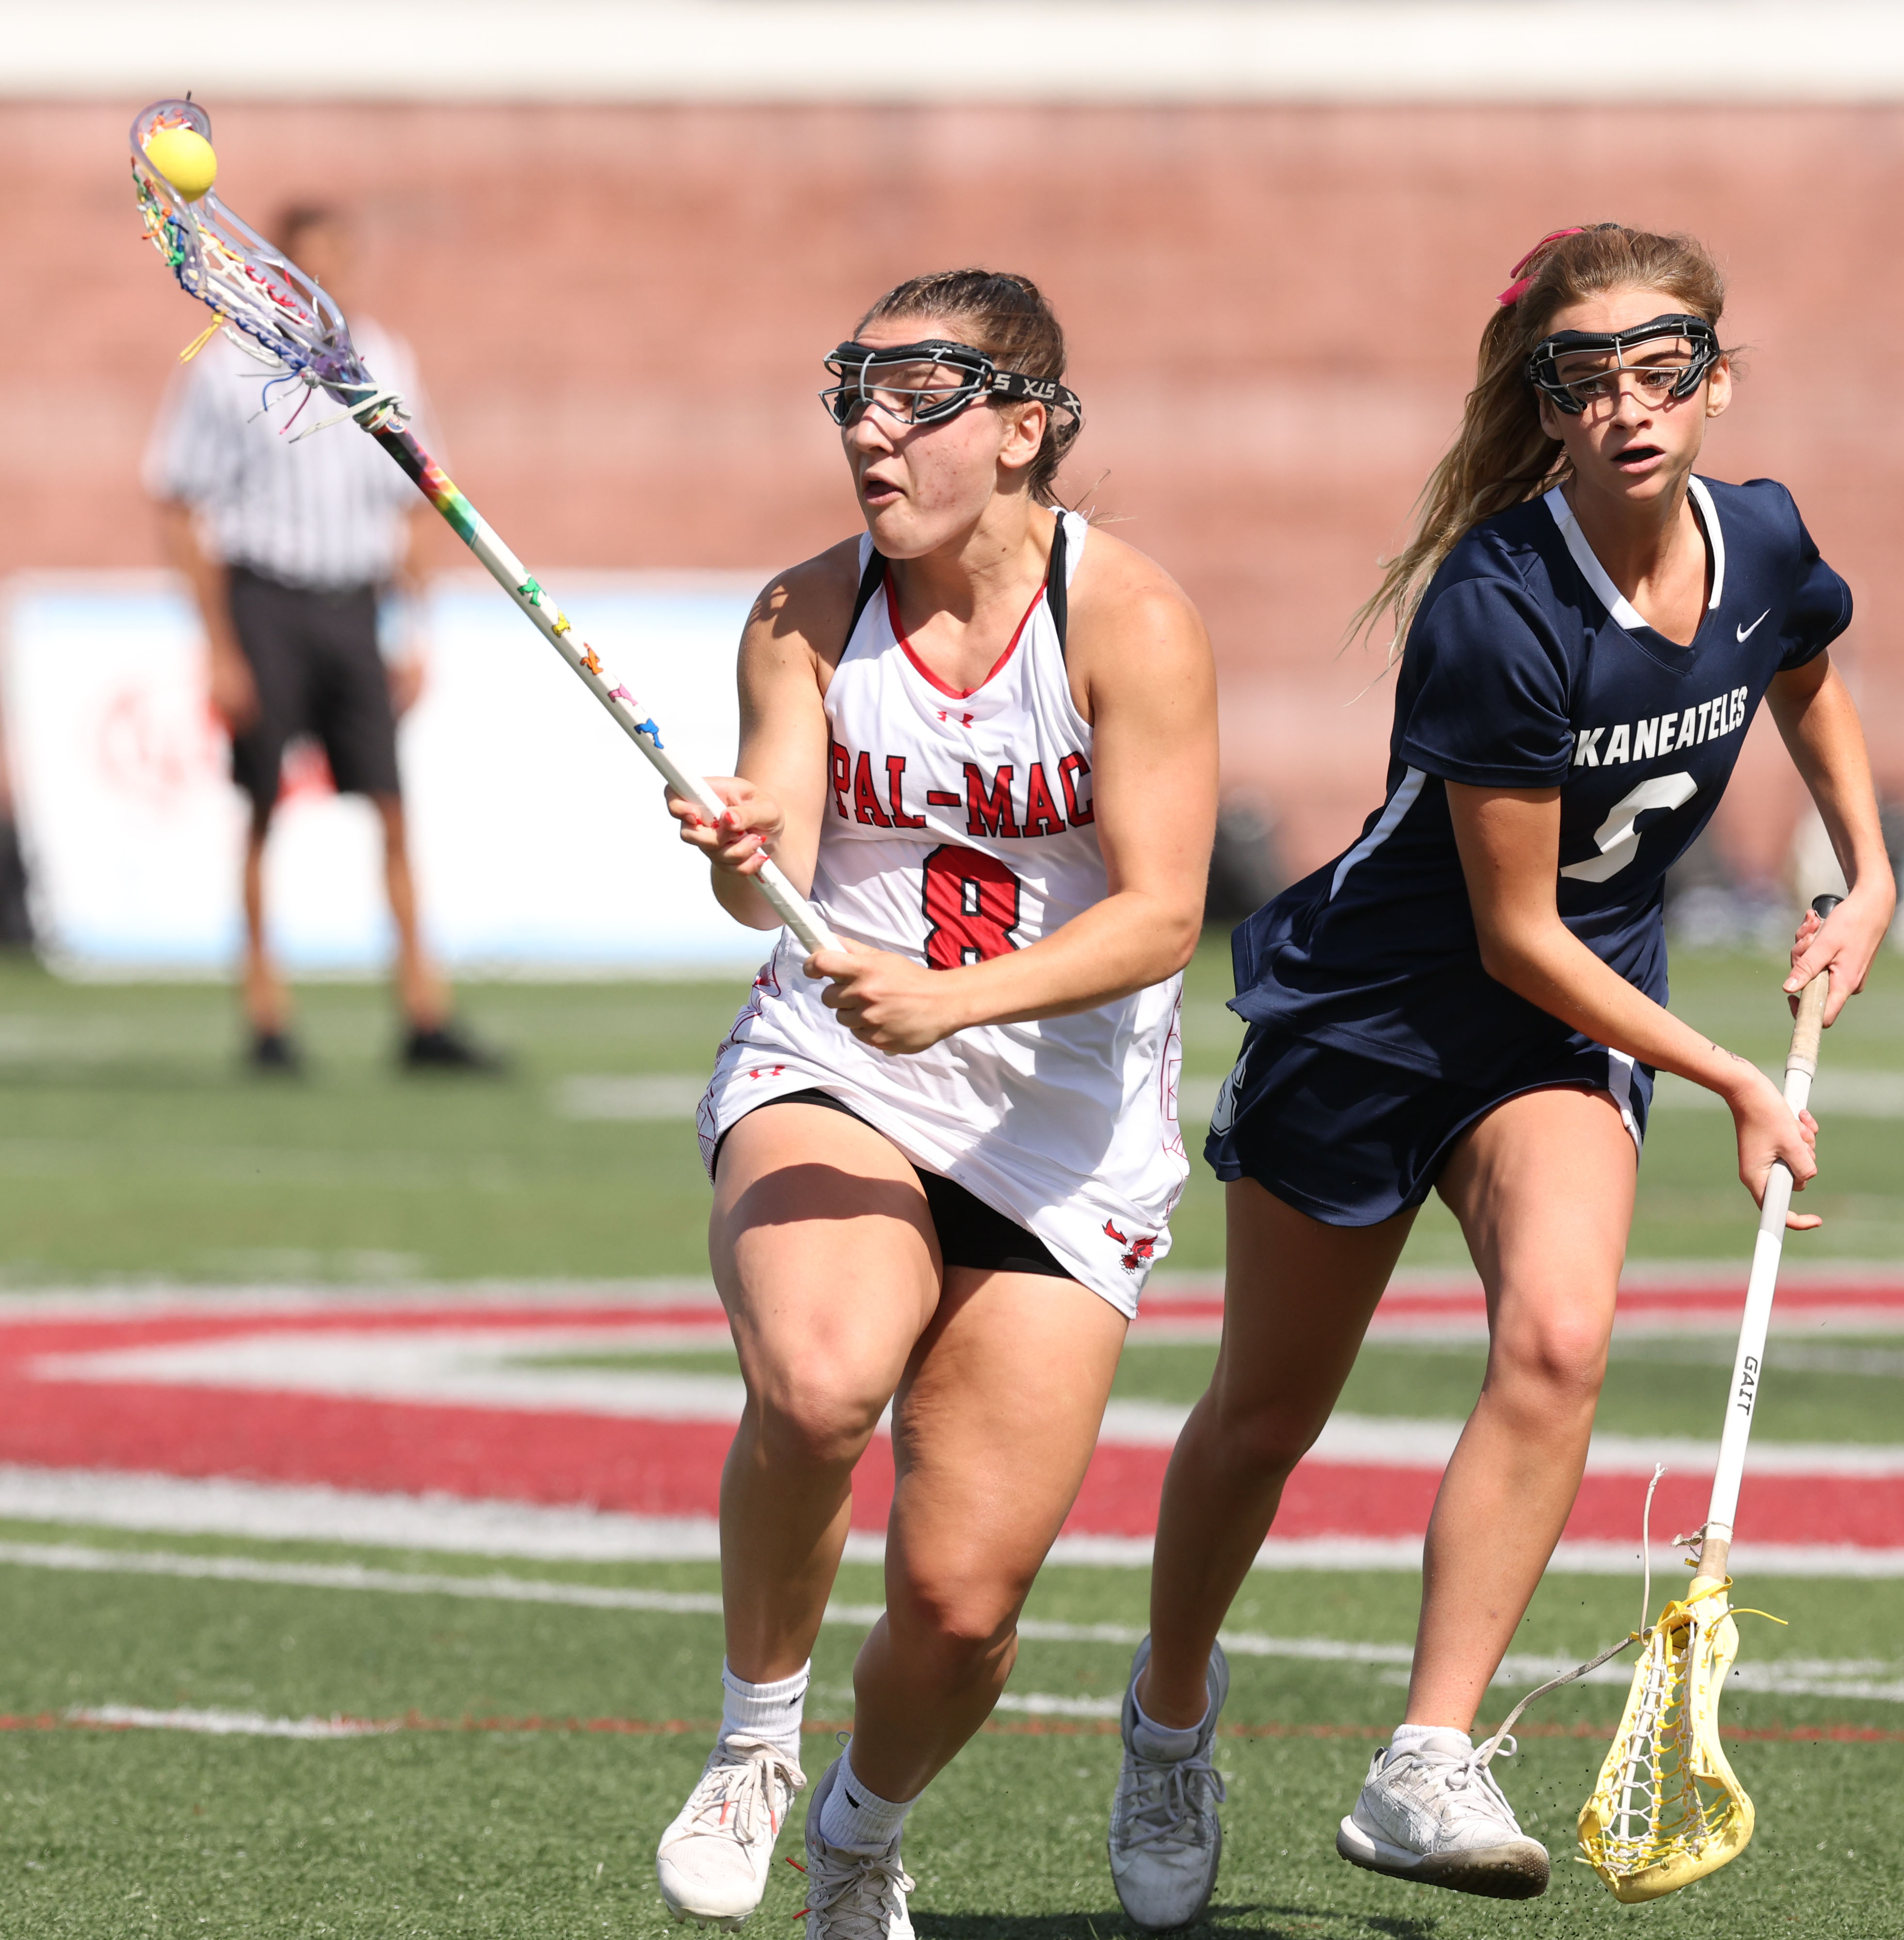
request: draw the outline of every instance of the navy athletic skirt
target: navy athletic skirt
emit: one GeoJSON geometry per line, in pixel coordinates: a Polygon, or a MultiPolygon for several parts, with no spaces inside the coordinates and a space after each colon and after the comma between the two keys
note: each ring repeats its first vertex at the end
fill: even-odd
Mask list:
{"type": "Polygon", "coordinates": [[[1643,1136],[1653,1083],[1650,1069],[1594,1044],[1548,1051],[1481,1090],[1365,1057],[1259,1023],[1251,1026],[1237,1062],[1219,1094],[1204,1154],[1221,1179],[1253,1179],[1283,1202],[1327,1225],[1371,1226],[1425,1200],[1457,1138],[1497,1105],[1530,1090],[1567,1085],[1610,1093],[1638,1147],[1643,1136]]]}

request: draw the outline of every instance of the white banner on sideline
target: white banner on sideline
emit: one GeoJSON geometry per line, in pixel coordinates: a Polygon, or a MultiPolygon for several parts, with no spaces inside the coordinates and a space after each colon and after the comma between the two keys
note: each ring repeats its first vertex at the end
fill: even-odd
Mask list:
{"type": "MultiPolygon", "coordinates": [[[[400,754],[426,935],[453,968],[608,975],[689,965],[752,968],[765,956],[767,938],[735,926],[712,903],[704,865],[678,843],[653,771],[496,587],[473,575],[438,581],[430,602],[428,685],[400,732],[400,754]]],[[[7,588],[4,720],[40,934],[53,962],[81,975],[224,972],[235,963],[241,934],[239,873],[247,807],[228,779],[228,746],[205,700],[203,636],[178,584],[160,574],[21,575],[7,588]]],[[[734,649],[758,579],[737,575],[551,574],[572,618],[677,746],[711,772],[730,769],[737,740],[734,649]]],[[[267,904],[274,939],[290,965],[302,972],[374,972],[390,953],[377,822],[367,802],[334,795],[321,757],[308,746],[291,755],[268,857],[267,904]]]]}

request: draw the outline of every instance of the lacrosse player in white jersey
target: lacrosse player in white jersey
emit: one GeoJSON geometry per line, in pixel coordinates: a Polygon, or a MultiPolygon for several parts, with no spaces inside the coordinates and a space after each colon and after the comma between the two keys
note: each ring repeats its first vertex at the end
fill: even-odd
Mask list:
{"type": "Polygon", "coordinates": [[[1017,1614],[1085,1475],[1124,1334],[1188,1170],[1174,1110],[1179,978],[1200,928],[1217,786],[1214,671],[1197,612],[1156,565],[1056,505],[1052,479],[1082,421],[1056,319],[1030,282],[973,270],[914,279],[883,297],[829,359],[826,392],[868,529],[774,580],[757,603],[740,647],[740,775],[712,783],[729,811],[716,825],[671,797],[685,840],[709,856],[716,897],[740,923],[778,928],[752,877],[768,854],[810,895],[841,944],[810,957],[783,932],[719,1055],[700,1121],[714,1190],[709,1247],[749,1393],[722,1482],[725,1721],[703,1778],[660,1843],[658,1877],[677,1915],[733,1926],[758,1904],[782,1820],[804,1780],[798,1741],[809,1658],[849,1527],[853,1470],[889,1403],[896,1484],[886,1542],[886,1609],[858,1658],[854,1735],[813,1789],[806,1830],[808,1940],[910,1934],[901,1834],[911,1804],[990,1714],[1015,1660],[1017,1614]]]}

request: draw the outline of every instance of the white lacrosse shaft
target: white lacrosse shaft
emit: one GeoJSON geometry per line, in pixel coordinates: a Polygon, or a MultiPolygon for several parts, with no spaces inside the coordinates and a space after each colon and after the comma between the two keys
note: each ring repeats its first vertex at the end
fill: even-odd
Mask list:
{"type": "MultiPolygon", "coordinates": [[[[1698,1581],[1723,1582],[1726,1575],[1748,1441],[1762,1374],[1765,1350],[1794,1180],[1790,1170],[1780,1161],[1773,1162],[1762,1206],[1722,1436],[1697,1572],[1698,1581]]],[[[1805,1110],[1817,1068],[1830,975],[1826,972],[1812,978],[1802,993],[1785,1070],[1783,1097],[1795,1115],[1805,1110]]],[[[1811,907],[1823,920],[1841,899],[1827,895],[1815,898],[1811,907]]]]}

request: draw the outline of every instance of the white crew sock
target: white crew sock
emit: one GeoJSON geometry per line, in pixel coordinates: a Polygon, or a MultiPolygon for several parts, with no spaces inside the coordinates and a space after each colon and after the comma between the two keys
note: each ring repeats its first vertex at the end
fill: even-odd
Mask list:
{"type": "Polygon", "coordinates": [[[838,1774],[822,1807],[819,1831],[826,1844],[854,1853],[868,1855],[883,1853],[896,1841],[914,1801],[895,1802],[882,1798],[867,1788],[853,1771],[850,1749],[841,1759],[838,1774]]]}
{"type": "Polygon", "coordinates": [[[1470,1735],[1453,1728],[1404,1724],[1394,1730],[1390,1749],[1396,1753],[1431,1754],[1451,1759],[1465,1755],[1474,1749],[1470,1735]]]}
{"type": "Polygon", "coordinates": [[[810,1678],[810,1661],[788,1678],[770,1682],[752,1683],[737,1676],[724,1662],[722,1676],[724,1698],[721,1741],[737,1731],[766,1740],[798,1765],[804,1698],[810,1678]]]}
{"type": "Polygon", "coordinates": [[[1142,1757],[1156,1761],[1177,1761],[1190,1755],[1196,1749],[1209,1714],[1193,1727],[1179,1728],[1160,1725],[1148,1716],[1133,1692],[1131,1701],[1136,1719],[1132,1733],[1132,1746],[1142,1757]]]}

